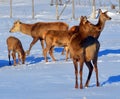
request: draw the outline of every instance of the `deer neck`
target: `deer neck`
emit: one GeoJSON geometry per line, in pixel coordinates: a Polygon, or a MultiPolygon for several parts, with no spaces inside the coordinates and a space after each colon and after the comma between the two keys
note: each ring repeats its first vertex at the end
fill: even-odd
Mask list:
{"type": "Polygon", "coordinates": [[[73,31],[70,31],[69,29],[68,33],[68,37],[69,39],[75,34],[77,33],[73,31]]]}
{"type": "Polygon", "coordinates": [[[20,51],[21,56],[24,56],[25,54],[25,50],[24,52],[23,48],[21,48],[20,51]]]}
{"type": "Polygon", "coordinates": [[[98,22],[96,26],[99,26],[97,27],[101,28],[101,33],[105,25],[105,20],[101,19],[101,17],[100,17],[98,22]]]}
{"type": "Polygon", "coordinates": [[[29,24],[21,23],[20,31],[24,34],[31,35],[32,24],[29,24]]]}

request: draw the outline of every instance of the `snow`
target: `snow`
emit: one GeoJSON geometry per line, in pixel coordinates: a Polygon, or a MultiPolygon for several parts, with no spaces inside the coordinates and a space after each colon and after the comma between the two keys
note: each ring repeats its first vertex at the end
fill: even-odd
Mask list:
{"type": "MultiPolygon", "coordinates": [[[[14,21],[19,19],[24,22],[28,23],[32,23],[40,21],[56,21],[55,12],[55,6],[50,7],[46,1],[41,6],[36,2],[35,19],[31,19],[31,3],[29,3],[29,0],[26,0],[27,4],[23,3],[15,3],[13,14],[13,18],[9,18],[9,6],[6,2],[4,6],[0,6],[0,46],[1,44],[0,51],[0,99],[120,99],[119,93],[120,87],[120,30],[119,32],[120,24],[120,15],[114,11],[108,8],[108,14],[112,17],[112,21],[107,21],[105,27],[100,36],[99,40],[101,45],[99,53],[98,61],[99,79],[100,83],[100,87],[96,87],[95,73],[93,72],[90,83],[88,88],[80,89],[75,89],[74,86],[75,81],[73,64],[70,58],[66,63],[65,59],[65,55],[61,55],[62,48],[55,48],[54,54],[57,59],[56,63],[52,61],[50,56],[48,54],[48,63],[45,62],[42,54],[42,50],[39,41],[34,45],[29,56],[27,56],[25,65],[9,66],[8,63],[6,40],[11,35],[16,37],[20,39],[22,43],[25,50],[27,50],[32,40],[30,36],[25,35],[21,33],[9,33],[9,31],[12,26],[14,21]]],[[[71,5],[68,5],[68,7],[60,18],[61,20],[67,23],[71,26],[80,24],[78,20],[71,19],[71,5]]],[[[88,18],[91,13],[91,6],[80,6],[76,5],[76,18],[78,18],[82,15],[86,15],[88,18]]],[[[88,70],[86,66],[84,66],[83,77],[83,83],[85,83],[88,74],[88,70]]],[[[92,23],[96,23],[98,19],[89,19],[92,23]]],[[[59,7],[60,9],[63,7],[59,7]]],[[[104,12],[104,8],[103,9],[104,12]]]]}

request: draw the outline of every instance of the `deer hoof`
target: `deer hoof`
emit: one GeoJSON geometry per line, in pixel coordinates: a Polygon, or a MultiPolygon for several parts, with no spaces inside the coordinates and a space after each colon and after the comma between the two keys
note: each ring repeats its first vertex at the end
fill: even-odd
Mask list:
{"type": "Polygon", "coordinates": [[[78,85],[76,83],[75,88],[78,89],[78,85]]]}
{"type": "Polygon", "coordinates": [[[26,52],[26,55],[29,55],[30,53],[30,51],[28,49],[26,52]]]}
{"type": "Polygon", "coordinates": [[[99,87],[100,85],[98,81],[96,86],[99,87]]]}

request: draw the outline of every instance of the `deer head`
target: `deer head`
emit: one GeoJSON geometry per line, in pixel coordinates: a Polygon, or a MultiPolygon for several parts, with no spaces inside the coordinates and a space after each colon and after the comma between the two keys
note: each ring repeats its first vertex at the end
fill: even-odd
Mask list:
{"type": "Polygon", "coordinates": [[[13,33],[16,32],[20,32],[21,23],[18,19],[17,21],[15,21],[12,27],[9,32],[13,33]]]}

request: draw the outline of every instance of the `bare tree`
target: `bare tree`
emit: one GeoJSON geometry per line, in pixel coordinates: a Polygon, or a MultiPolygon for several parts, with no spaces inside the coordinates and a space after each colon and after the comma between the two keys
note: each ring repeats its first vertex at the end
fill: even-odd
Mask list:
{"type": "Polygon", "coordinates": [[[32,0],[32,17],[34,20],[34,0],[32,0]]]}
{"type": "Polygon", "coordinates": [[[92,16],[91,16],[94,20],[96,17],[96,9],[95,0],[92,0],[92,16]]]}
{"type": "Polygon", "coordinates": [[[10,18],[12,18],[12,0],[10,0],[10,18]]]}
{"type": "Polygon", "coordinates": [[[63,5],[62,0],[51,0],[50,6],[51,5],[53,5],[57,3],[60,5],[63,5]]]}
{"type": "Polygon", "coordinates": [[[119,1],[119,14],[120,12],[120,0],[119,1]]]}
{"type": "Polygon", "coordinates": [[[50,6],[51,5],[53,5],[53,0],[51,0],[50,6]]]}
{"type": "Polygon", "coordinates": [[[72,0],[72,18],[75,19],[75,9],[74,0],[72,0]]]}

